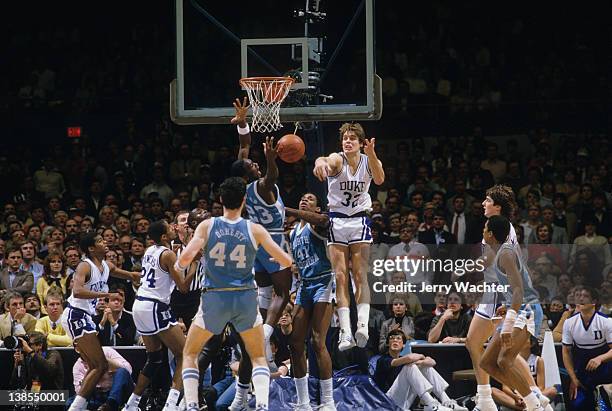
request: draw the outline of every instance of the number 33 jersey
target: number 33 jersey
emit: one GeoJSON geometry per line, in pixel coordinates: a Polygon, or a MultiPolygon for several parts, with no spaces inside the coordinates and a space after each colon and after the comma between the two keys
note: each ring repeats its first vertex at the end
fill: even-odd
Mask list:
{"type": "Polygon", "coordinates": [[[356,170],[354,174],[352,173],[347,159],[344,153],[339,153],[343,160],[341,169],[336,175],[328,176],[327,180],[328,184],[328,208],[330,212],[342,213],[348,217],[361,212],[366,212],[370,210],[372,203],[368,190],[373,176],[369,167],[367,155],[360,153],[359,162],[356,170]]]}
{"type": "Polygon", "coordinates": [[[164,251],[169,250],[166,246],[154,245],[147,248],[142,260],[141,285],[137,292],[137,296],[155,299],[166,304],[170,303],[171,294],[175,287],[175,283],[168,272],[161,268],[160,261],[161,256],[164,251]]]}
{"type": "Polygon", "coordinates": [[[269,205],[261,197],[257,191],[258,179],[247,185],[246,194],[246,207],[249,218],[254,222],[260,224],[270,232],[273,233],[278,232],[282,233],[285,217],[285,208],[280,195],[278,187],[274,185],[276,200],[273,204],[269,205]]]}

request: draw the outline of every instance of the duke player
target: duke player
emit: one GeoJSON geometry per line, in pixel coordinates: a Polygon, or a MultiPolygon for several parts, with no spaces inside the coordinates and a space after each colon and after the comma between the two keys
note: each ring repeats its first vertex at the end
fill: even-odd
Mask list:
{"type": "MultiPolygon", "coordinates": [[[[493,334],[494,330],[493,320],[497,306],[501,303],[498,299],[499,293],[485,293],[471,321],[466,341],[466,345],[472,361],[477,381],[477,400],[476,411],[497,411],[497,406],[493,400],[489,376],[480,366],[481,359],[484,352],[484,345],[493,334]]],[[[486,197],[482,204],[484,211],[484,215],[488,218],[501,215],[509,219],[516,207],[515,197],[511,188],[504,185],[496,185],[486,190],[486,197]]],[[[496,256],[488,246],[483,238],[483,253],[489,265],[485,271],[484,282],[495,283],[498,281],[494,268],[490,265],[496,256]]],[[[524,359],[518,358],[519,368],[530,385],[538,392],[537,385],[530,373],[528,365],[524,359]]],[[[518,241],[514,228],[511,224],[506,243],[516,246],[519,253],[518,241]]],[[[538,330],[541,324],[536,324],[538,330]]]]}
{"type": "MultiPolygon", "coordinates": [[[[236,110],[236,115],[232,120],[232,124],[237,124],[240,143],[240,148],[237,161],[232,164],[231,175],[237,177],[241,177],[247,181],[246,209],[249,217],[252,221],[265,227],[277,244],[286,250],[284,231],[285,209],[276,183],[279,173],[276,163],[277,153],[276,148],[273,144],[273,138],[267,138],[263,145],[267,166],[266,175],[262,177],[258,164],[248,159],[251,142],[250,130],[246,121],[248,107],[246,97],[241,104],[239,98],[233,103],[236,110]]],[[[264,331],[266,350],[267,362],[272,363],[272,354],[270,349],[269,340],[276,326],[289,299],[292,282],[291,268],[270,260],[270,256],[265,249],[259,248],[255,264],[255,276],[258,287],[258,301],[260,310],[265,318],[264,331]]]]}
{"type": "Polygon", "coordinates": [[[156,243],[147,249],[142,259],[142,270],[141,279],[142,283],[137,292],[132,313],[137,330],[142,335],[146,350],[146,361],[139,375],[137,383],[123,411],[138,411],[138,407],[141,396],[151,379],[158,371],[162,365],[163,358],[162,343],[172,352],[176,361],[176,368],[171,388],[165,405],[164,410],[180,410],[177,405],[182,387],[181,371],[182,355],[185,339],[182,329],[178,325],[170,306],[171,295],[176,285],[181,293],[186,293],[194,275],[193,272],[185,277],[174,268],[177,256],[170,248],[170,242],[176,238],[176,232],[171,228],[164,219],[151,224],[148,231],[148,236],[156,243]]]}
{"type": "Polygon", "coordinates": [[[504,296],[508,307],[503,324],[494,334],[481,360],[480,367],[486,372],[511,389],[516,389],[523,398],[528,411],[543,411],[545,406],[541,404],[539,395],[536,391],[532,391],[532,387],[522,371],[518,366],[517,358],[519,353],[530,337],[536,335],[536,324],[541,324],[543,316],[537,293],[533,287],[527,270],[515,246],[505,242],[509,234],[511,225],[506,217],[499,215],[488,218],[483,231],[483,238],[495,253],[495,257],[492,266],[496,273],[499,284],[507,287],[504,296]]]}
{"type": "Polygon", "coordinates": [[[325,345],[327,332],[330,325],[332,314],[332,302],[335,292],[335,280],[327,253],[327,231],[329,223],[328,216],[320,213],[317,196],[311,193],[306,193],[301,198],[298,210],[286,208],[287,215],[299,217],[300,221],[291,232],[290,237],[291,248],[300,276],[300,285],[297,292],[293,323],[293,330],[290,341],[293,373],[297,391],[298,403],[296,411],[311,411],[305,350],[305,339],[311,330],[311,344],[315,351],[318,365],[321,391],[321,411],[336,411],[333,396],[332,365],[330,356],[325,345]]]}
{"type": "Polygon", "coordinates": [[[226,179],[220,187],[220,194],[224,209],[223,217],[216,217],[203,221],[197,228],[193,237],[178,259],[175,265],[179,271],[185,270],[201,249],[206,259],[206,270],[200,307],[189,330],[183,354],[183,376],[185,395],[188,411],[198,411],[198,378],[197,359],[202,347],[212,336],[222,333],[227,324],[231,324],[240,335],[252,362],[252,379],[255,390],[257,410],[268,410],[269,379],[270,375],[264,355],[263,331],[261,325],[262,320],[257,307],[257,293],[254,283],[253,268],[257,251],[260,245],[281,265],[290,266],[292,262],[290,255],[283,251],[262,226],[251,221],[242,219],[241,214],[246,201],[246,187],[243,178],[234,178],[226,179]]]}
{"type": "Polygon", "coordinates": [[[77,395],[69,410],[79,410],[87,408],[87,400],[93,392],[98,382],[108,369],[108,364],[97,337],[96,326],[92,320],[98,298],[111,298],[114,294],[109,293],[107,282],[110,275],[120,278],[128,279],[137,284],[140,278],[140,273],[125,271],[104,260],[105,255],[108,249],[102,237],[95,233],[85,233],[80,240],[80,247],[85,256],[84,260],[78,264],[74,276],[73,293],[67,300],[68,306],[64,309],[61,319],[62,326],[70,335],[73,341],[78,340],[81,357],[87,359],[90,370],[84,379],[77,395]]]}
{"type": "Polygon", "coordinates": [[[343,152],[333,153],[326,157],[321,157],[316,160],[313,173],[321,181],[328,180],[328,206],[330,219],[329,238],[329,251],[337,283],[337,298],[340,329],[339,349],[343,351],[356,345],[351,332],[349,305],[349,287],[351,283],[348,272],[349,258],[355,285],[355,298],[357,302],[357,329],[355,335],[358,347],[365,347],[368,339],[368,328],[370,293],[367,277],[370,244],[372,241],[369,224],[366,214],[370,211],[372,202],[368,192],[371,180],[378,185],[383,184],[385,176],[381,161],[377,157],[375,151],[375,139],[367,140],[363,129],[358,123],[344,123],[340,129],[340,138],[343,152]],[[362,146],[365,154],[360,153],[362,146]]]}
{"type": "Polygon", "coordinates": [[[597,306],[600,302],[597,290],[590,287],[584,287],[579,297],[580,311],[566,320],[563,326],[562,348],[563,361],[571,380],[570,387],[570,399],[573,410],[596,410],[595,401],[593,393],[597,385],[612,383],[612,319],[597,311],[597,306]]]}

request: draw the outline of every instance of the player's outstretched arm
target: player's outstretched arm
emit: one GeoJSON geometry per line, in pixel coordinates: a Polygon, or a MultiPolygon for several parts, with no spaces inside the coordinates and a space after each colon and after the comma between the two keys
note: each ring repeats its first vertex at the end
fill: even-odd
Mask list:
{"type": "Polygon", "coordinates": [[[132,272],[121,269],[116,266],[111,262],[107,262],[111,276],[130,280],[135,283],[139,283],[141,272],[132,272]]]}
{"type": "Polygon", "coordinates": [[[337,174],[340,170],[342,166],[343,161],[341,156],[337,153],[333,153],[329,155],[331,156],[317,158],[315,162],[315,166],[313,170],[313,174],[321,181],[325,181],[328,176],[337,174]]]}
{"type": "Polygon", "coordinates": [[[263,147],[267,165],[266,172],[265,176],[259,180],[259,187],[263,189],[263,191],[272,191],[278,179],[279,173],[278,167],[276,163],[276,159],[278,156],[278,151],[277,153],[278,145],[274,144],[274,137],[266,137],[265,143],[263,143],[263,147]]]}
{"type": "Polygon", "coordinates": [[[177,258],[175,253],[171,250],[167,250],[162,253],[161,260],[161,264],[162,268],[166,269],[177,286],[177,287],[181,293],[187,293],[192,280],[195,274],[195,271],[189,270],[187,271],[192,271],[184,276],[182,275],[184,274],[176,269],[175,265],[177,258]]]}
{"type": "Polygon", "coordinates": [[[236,113],[235,117],[230,122],[238,126],[238,130],[240,146],[238,154],[238,160],[243,160],[248,158],[250,150],[251,138],[250,130],[246,121],[249,106],[247,97],[243,97],[242,103],[237,97],[233,103],[236,113]]]}
{"type": "Polygon", "coordinates": [[[296,209],[285,207],[285,212],[287,216],[296,217],[305,221],[315,226],[322,227],[327,227],[329,224],[329,216],[326,214],[308,211],[296,209]]]}
{"type": "Polygon", "coordinates": [[[187,246],[182,252],[174,265],[175,269],[180,272],[184,272],[188,267],[200,250],[206,245],[208,238],[208,232],[211,222],[210,218],[200,223],[196,229],[194,234],[187,246]]]}
{"type": "Polygon", "coordinates": [[[378,158],[375,152],[375,138],[369,139],[371,140],[365,139],[364,144],[364,152],[368,157],[368,162],[370,169],[372,173],[372,179],[376,185],[380,185],[384,182],[385,178],[384,170],[382,166],[382,162],[378,158]]]}
{"type": "Polygon", "coordinates": [[[91,271],[89,264],[85,262],[81,262],[77,267],[74,276],[74,281],[72,293],[73,296],[80,299],[84,299],[105,298],[110,297],[111,293],[101,292],[92,291],[85,288],[84,284],[90,279],[91,271]]]}
{"type": "Polygon", "coordinates": [[[293,262],[291,255],[287,253],[272,239],[270,235],[262,226],[258,224],[252,223],[251,226],[253,234],[258,245],[261,245],[265,250],[276,262],[282,266],[289,267],[293,262]]]}

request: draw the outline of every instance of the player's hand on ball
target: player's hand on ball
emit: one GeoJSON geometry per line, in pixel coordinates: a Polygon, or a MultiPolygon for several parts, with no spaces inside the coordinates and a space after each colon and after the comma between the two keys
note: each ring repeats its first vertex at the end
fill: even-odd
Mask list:
{"type": "Polygon", "coordinates": [[[375,138],[370,138],[372,139],[365,139],[364,142],[364,153],[369,156],[374,155],[375,155],[375,138]]]}
{"type": "Polygon", "coordinates": [[[278,154],[278,145],[274,145],[274,137],[269,137],[269,135],[266,139],[265,143],[263,143],[264,154],[266,158],[266,159],[270,159],[274,160],[277,158],[278,154]]]}
{"type": "Polygon", "coordinates": [[[248,98],[244,97],[242,102],[237,97],[233,103],[236,113],[235,117],[232,118],[231,121],[232,124],[237,124],[241,126],[246,126],[246,119],[249,107],[248,102],[248,98]]]}

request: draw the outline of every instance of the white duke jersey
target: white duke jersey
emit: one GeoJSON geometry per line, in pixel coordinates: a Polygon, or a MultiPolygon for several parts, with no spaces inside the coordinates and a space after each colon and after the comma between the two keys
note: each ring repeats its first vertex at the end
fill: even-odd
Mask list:
{"type": "MultiPolygon", "coordinates": [[[[85,289],[94,292],[108,292],[108,281],[110,270],[107,264],[103,259],[102,264],[102,273],[89,257],[82,260],[90,266],[90,280],[84,284],[85,289]]],[[[67,299],[68,303],[71,307],[83,310],[92,316],[96,315],[96,310],[97,298],[89,299],[76,298],[73,294],[67,299]]]]}
{"type": "Polygon", "coordinates": [[[612,319],[599,312],[595,312],[589,323],[585,325],[580,313],[576,313],[566,320],[563,326],[562,341],[563,345],[569,346],[573,346],[573,353],[575,365],[584,365],[591,359],[604,353],[608,352],[610,343],[612,345],[612,319]]]}
{"type": "Polygon", "coordinates": [[[161,268],[160,261],[161,256],[164,251],[169,250],[166,246],[154,245],[147,249],[142,259],[141,285],[137,292],[137,296],[154,299],[166,304],[170,303],[171,294],[175,287],[175,282],[167,271],[161,268]]]}
{"type": "Polygon", "coordinates": [[[343,153],[339,153],[343,160],[341,169],[336,175],[328,176],[327,180],[328,184],[328,208],[330,212],[341,213],[350,216],[361,212],[365,212],[371,209],[372,202],[369,193],[369,189],[372,178],[372,173],[369,166],[367,155],[360,153],[360,158],[355,174],[351,173],[351,169],[347,159],[343,153]]]}

